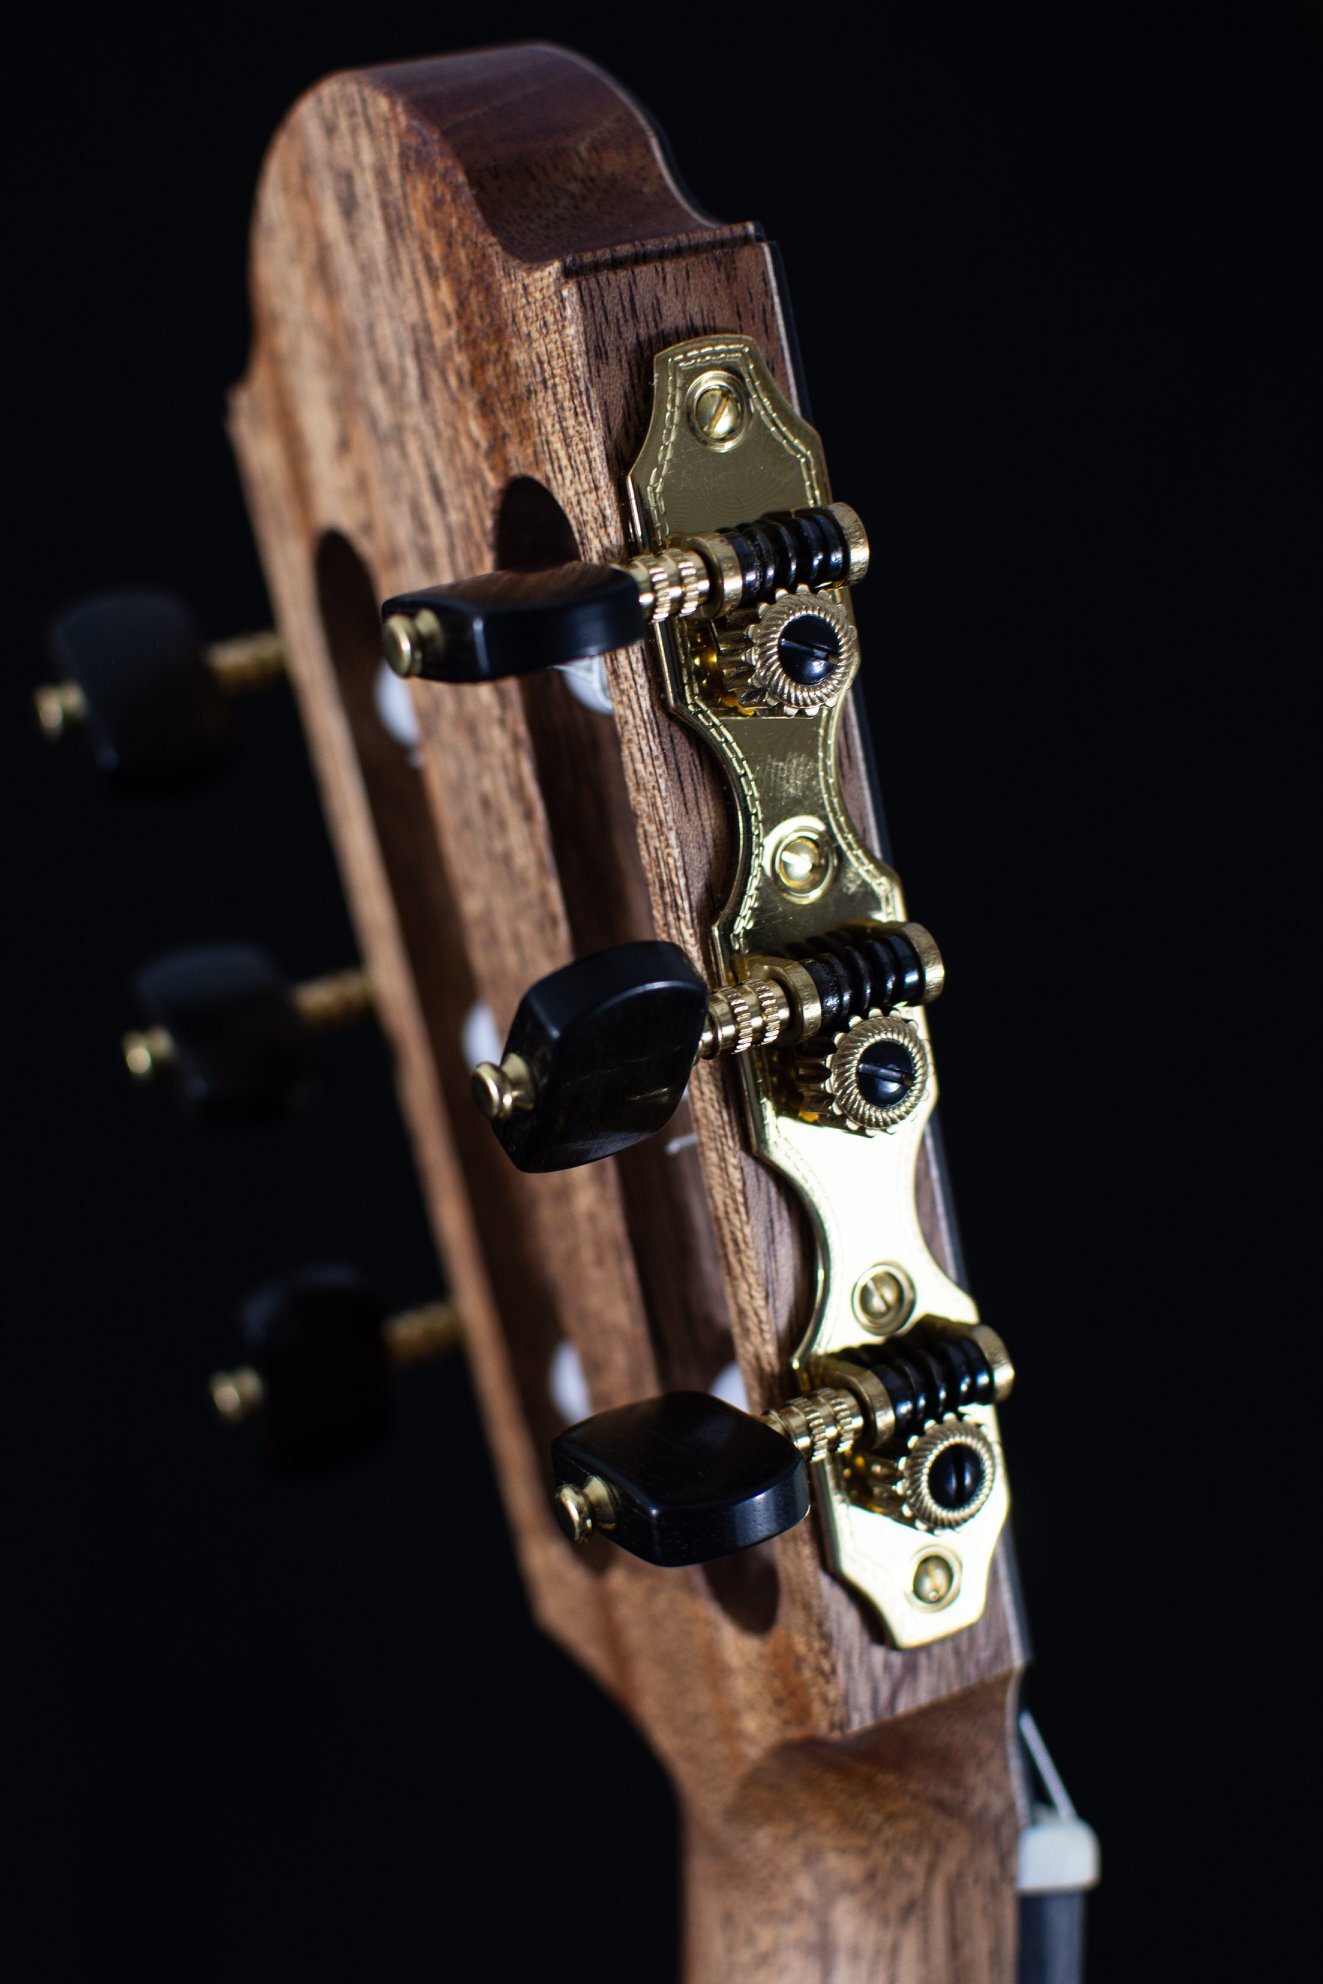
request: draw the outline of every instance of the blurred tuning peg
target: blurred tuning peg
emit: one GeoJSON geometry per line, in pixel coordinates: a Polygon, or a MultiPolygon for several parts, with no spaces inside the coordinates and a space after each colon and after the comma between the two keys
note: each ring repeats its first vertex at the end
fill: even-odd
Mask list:
{"type": "Polygon", "coordinates": [[[249,944],[222,944],[166,954],[145,966],[133,980],[133,995],[145,1021],[144,1028],[124,1035],[121,1049],[131,1075],[148,1081],[165,1069],[173,1077],[181,1100],[191,1112],[207,1122],[262,1121],[289,1111],[304,1099],[317,1057],[318,1035],[351,1024],[371,1010],[372,996],[368,974],[359,967],[293,986],[267,953],[249,944]]]}
{"type": "Polygon", "coordinates": [[[908,1510],[924,1529],[955,1529],[978,1513],[993,1491],[998,1463],[996,1449],[971,1409],[1001,1402],[1013,1389],[1014,1369],[1000,1337],[985,1325],[966,1328],[929,1322],[895,1346],[869,1345],[825,1361],[818,1386],[757,1418],[708,1393],[671,1393],[608,1410],[566,1430],[552,1444],[556,1518],[573,1542],[598,1532],[651,1564],[670,1566],[706,1561],[755,1544],[795,1526],[809,1512],[809,1465],[833,1455],[856,1470],[857,1492],[880,1509],[908,1510]]]}
{"type": "Polygon", "coordinates": [[[519,1004],[500,1064],[482,1063],[473,1071],[473,1096],[514,1163],[526,1172],[568,1168],[620,1152],[661,1130],[679,1104],[696,1059],[758,1047],[797,1049],[793,1078],[807,1082],[807,1105],[860,1131],[890,1127],[919,1102],[928,1063],[921,1038],[893,1009],[930,1003],[945,982],[940,951],[920,924],[860,924],[797,946],[798,956],[744,959],[745,978],[711,991],[677,946],[655,940],[625,945],[575,961],[534,984],[519,1004]],[[848,1082],[834,1062],[851,1062],[848,1082]],[[821,1053],[804,1045],[822,1039],[821,1053]]]}
{"type": "Polygon", "coordinates": [[[229,737],[228,698],[267,684],[285,672],[284,648],[278,635],[268,630],[208,646],[190,608],[173,594],[145,591],[101,594],[61,613],[51,624],[47,641],[58,679],[35,690],[36,715],[43,734],[55,741],[75,728],[85,729],[96,764],[106,773],[145,784],[181,782],[211,769],[229,737]]]}
{"type": "Polygon", "coordinates": [[[389,1370],[437,1358],[456,1348],[463,1338],[455,1305],[442,1300],[392,1316],[368,1281],[347,1266],[329,1264],[309,1268],[253,1291],[241,1305],[237,1320],[245,1361],[238,1369],[213,1375],[209,1388],[214,1407],[224,1423],[236,1425],[260,1412],[265,1422],[272,1464],[282,1473],[310,1472],[352,1457],[380,1442],[389,1430],[389,1370]]]}
{"type": "Polygon", "coordinates": [[[854,656],[854,633],[847,617],[828,601],[806,606],[805,596],[858,582],[868,570],[869,548],[862,521],[849,505],[835,504],[764,516],[751,523],[669,543],[623,564],[574,562],[541,570],[496,572],[399,594],[382,605],[384,656],[400,676],[455,682],[482,682],[590,659],[639,641],[648,627],[679,616],[715,620],[735,615],[772,614],[750,665],[763,671],[754,688],[760,698],[780,684],[794,703],[826,700],[848,671],[854,656]],[[777,597],[794,594],[798,600],[782,606],[777,597]]]}

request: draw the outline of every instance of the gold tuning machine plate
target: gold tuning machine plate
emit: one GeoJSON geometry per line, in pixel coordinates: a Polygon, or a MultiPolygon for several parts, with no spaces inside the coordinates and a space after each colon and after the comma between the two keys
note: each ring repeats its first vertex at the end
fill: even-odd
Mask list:
{"type": "MultiPolygon", "coordinates": [[[[650,628],[669,709],[703,736],[728,778],[738,827],[730,894],[709,935],[715,984],[754,985],[762,958],[781,958],[847,925],[904,924],[906,912],[898,877],[864,846],[846,810],[837,765],[841,716],[860,658],[848,584],[780,592],[757,613],[670,617],[650,628]],[[785,693],[774,650],[778,639],[815,692],[797,699],[785,693]],[[825,685],[814,674],[814,641],[836,664],[825,685]]],[[[798,1188],[817,1235],[817,1278],[813,1311],[791,1363],[805,1392],[818,1383],[825,1364],[921,1325],[963,1334],[980,1322],[976,1305],[935,1260],[918,1216],[915,1175],[937,1094],[926,1015],[919,1006],[888,1018],[866,1014],[786,1077],[785,1056],[756,1045],[738,1057],[754,1149],[798,1188]],[[918,1096],[901,1114],[868,1104],[860,1074],[870,1054],[908,1054],[918,1096]]],[[[783,396],[752,340],[716,334],[670,347],[656,356],[651,423],[627,484],[640,556],[762,518],[832,503],[820,439],[783,396]]],[[[995,1408],[981,1404],[964,1415],[996,1462],[991,1487],[969,1519],[949,1528],[926,1526],[900,1498],[878,1509],[835,1454],[814,1460],[815,1498],[829,1566],[868,1600],[894,1645],[915,1647],[973,1624],[983,1611],[990,1563],[1009,1506],[995,1408]]],[[[866,545],[851,557],[851,573],[866,564],[866,545]]]]}

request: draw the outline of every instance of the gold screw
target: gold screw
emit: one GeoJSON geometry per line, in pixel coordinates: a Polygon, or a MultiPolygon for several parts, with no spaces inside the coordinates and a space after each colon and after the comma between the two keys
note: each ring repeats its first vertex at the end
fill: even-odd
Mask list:
{"type": "Polygon", "coordinates": [[[127,1032],[121,1039],[121,1049],[128,1072],[138,1081],[151,1081],[162,1068],[170,1065],[175,1060],[175,1044],[168,1030],[160,1026],[154,1026],[144,1030],[127,1032]]]}
{"type": "Polygon", "coordinates": [[[259,1372],[250,1366],[243,1366],[233,1371],[215,1373],[209,1381],[209,1390],[214,1408],[224,1423],[234,1425],[242,1423],[261,1407],[265,1394],[265,1387],[259,1372]]]}
{"type": "Polygon", "coordinates": [[[871,1334],[886,1336],[896,1331],[908,1316],[913,1302],[913,1295],[898,1270],[879,1266],[868,1272],[856,1285],[853,1301],[856,1313],[871,1334]]]}
{"type": "Polygon", "coordinates": [[[571,1542],[579,1543],[587,1539],[593,1528],[592,1510],[587,1498],[578,1487],[563,1484],[557,1491],[553,1500],[553,1511],[560,1527],[571,1542]]]}
{"type": "Polygon", "coordinates": [[[776,882],[784,893],[800,900],[810,900],[824,890],[832,870],[832,857],[827,844],[818,835],[808,832],[800,832],[785,840],[776,851],[773,862],[773,871],[776,882]]]}
{"type": "Polygon", "coordinates": [[[954,1569],[946,1558],[934,1554],[923,1558],[916,1568],[913,1581],[914,1596],[922,1604],[935,1608],[945,1603],[952,1593],[955,1581],[954,1569]]]}
{"type": "Polygon", "coordinates": [[[444,650],[444,635],[439,619],[429,608],[415,615],[392,614],[383,625],[383,658],[395,674],[406,679],[423,674],[427,666],[439,663],[444,650]]]}
{"type": "Polygon", "coordinates": [[[479,1063],[471,1072],[471,1092],[476,1106],[481,1114],[492,1122],[504,1122],[517,1110],[531,1110],[535,1105],[536,1093],[531,1070],[521,1056],[508,1053],[499,1065],[489,1062],[479,1063]]]}
{"type": "Polygon", "coordinates": [[[68,730],[84,721],[87,715],[87,702],[78,683],[66,681],[60,683],[40,686],[34,692],[34,704],[38,724],[43,736],[49,741],[58,741],[68,730]]]}
{"type": "Polygon", "coordinates": [[[609,1488],[599,1477],[591,1476],[583,1485],[559,1484],[553,1497],[553,1512],[560,1528],[572,1543],[582,1543],[595,1531],[609,1531],[615,1528],[616,1512],[609,1488]]]}
{"type": "Polygon", "coordinates": [[[732,446],[742,435],[747,420],[747,404],[742,386],[734,375],[725,371],[712,371],[700,375],[689,389],[687,404],[688,417],[694,432],[705,445],[723,449],[732,446]]]}

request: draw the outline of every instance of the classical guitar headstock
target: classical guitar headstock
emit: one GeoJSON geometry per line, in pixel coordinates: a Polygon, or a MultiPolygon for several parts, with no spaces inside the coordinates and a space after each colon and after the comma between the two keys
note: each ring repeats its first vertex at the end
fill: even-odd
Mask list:
{"type": "Polygon", "coordinates": [[[325,1267],[263,1292],[245,1308],[240,1362],[212,1382],[223,1417],[265,1416],[280,1466],[313,1466],[381,1436],[389,1366],[448,1347],[462,1329],[536,1616],[633,1715],[674,1778],[687,1819],[691,1977],[936,1977],[932,1951],[971,1946],[961,1977],[1010,1978],[1029,1802],[1012,1728],[1023,1643],[1005,1535],[1010,1496],[998,1411],[1013,1386],[1012,1352],[963,1288],[932,1117],[938,1091],[928,1009],[943,987],[942,951],[883,856],[854,681],[865,668],[850,598],[870,566],[866,509],[833,498],[821,439],[802,415],[773,256],[753,225],[718,226],[687,203],[641,113],[599,72],[560,51],[528,47],[331,78],[294,109],[269,153],[253,237],[254,350],[231,425],[281,633],[212,650],[177,606],[149,594],[100,603],[62,621],[39,715],[52,734],[81,725],[114,775],[177,779],[206,768],[221,744],[228,690],[286,670],[298,696],[365,963],[297,986],[264,954],[234,945],[146,969],[129,1066],[173,1075],[186,1104],[220,1118],[289,1107],[307,1082],[317,1035],[371,1008],[385,1031],[455,1307],[398,1319],[348,1270],[325,1267]]]}

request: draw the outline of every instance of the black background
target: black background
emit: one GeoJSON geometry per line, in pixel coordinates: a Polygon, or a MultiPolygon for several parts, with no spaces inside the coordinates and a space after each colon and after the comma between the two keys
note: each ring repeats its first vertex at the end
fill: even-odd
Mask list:
{"type": "Polygon", "coordinates": [[[1229,1824],[1230,1765],[1210,1767],[1211,1651],[1232,1619],[1189,1601],[1205,1420],[1154,1470],[1183,1381],[1172,1366],[1201,1314],[1187,1277],[1222,1237],[1188,1182],[1190,962],[1242,972],[1266,956],[1234,827],[1275,789],[1256,719],[1318,659],[1309,427],[1317,408],[1318,34],[1305,13],[1254,9],[1224,25],[979,22],[949,8],[771,16],[515,8],[479,18],[393,6],[99,24],[30,22],[11,93],[9,481],[20,500],[3,733],[11,932],[7,1202],[20,1278],[8,1339],[11,1643],[24,1659],[12,1710],[36,1977],[195,1979],[465,1975],[670,1979],[675,1959],[669,1793],[638,1740],[528,1621],[461,1366],[400,1384],[400,1434],[389,1452],[334,1480],[279,1488],[208,1421],[204,1376],[232,1356],[231,1303],[250,1283],[311,1257],[347,1254],[402,1304],[440,1286],[380,1043],[367,1032],[345,1043],[314,1106],[266,1135],[206,1140],[125,1080],[116,1049],[128,970],[156,949],[215,936],[252,936],[301,975],[349,961],[353,943],[294,713],[282,692],[243,708],[241,750],[216,783],[165,804],[106,793],[72,751],[45,752],[24,713],[49,610],[103,584],[156,581],[183,590],[216,636],[263,622],[265,596],[222,426],[223,394],[245,365],[247,209],[265,142],[291,99],[328,69],[526,36],[562,39],[614,71],[661,119],[694,195],[724,219],[757,215],[784,250],[809,392],[839,493],[863,510],[877,554],[859,604],[882,789],[913,912],[938,932],[951,976],[936,1023],[948,1151],[974,1287],[1022,1373],[1006,1418],[1035,1662],[1028,1696],[1107,1858],[1091,1931],[1096,1978],[1173,1937],[1226,1928],[1189,1841],[1198,1810],[1229,1824]],[[1199,892],[1212,878],[1220,908],[1208,934],[1199,892]]]}

